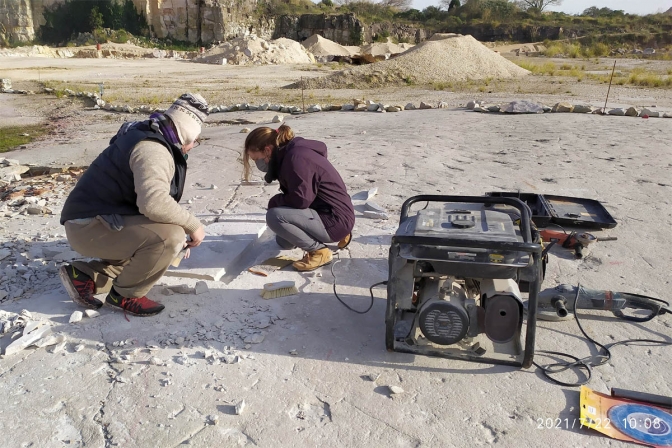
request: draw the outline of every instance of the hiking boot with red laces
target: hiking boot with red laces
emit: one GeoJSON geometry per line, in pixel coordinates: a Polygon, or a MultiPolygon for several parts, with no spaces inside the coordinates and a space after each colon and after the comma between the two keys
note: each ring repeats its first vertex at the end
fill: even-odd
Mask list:
{"type": "Polygon", "coordinates": [[[64,265],[59,270],[59,275],[65,289],[72,300],[76,303],[88,308],[97,309],[102,307],[103,303],[94,297],[95,291],[95,285],[92,279],[81,271],[70,265],[64,265]]]}
{"type": "Polygon", "coordinates": [[[127,298],[117,293],[113,287],[106,299],[106,304],[113,307],[124,310],[127,313],[133,315],[142,317],[155,315],[161,312],[166,307],[163,305],[153,301],[144,296],[139,298],[127,298]]]}

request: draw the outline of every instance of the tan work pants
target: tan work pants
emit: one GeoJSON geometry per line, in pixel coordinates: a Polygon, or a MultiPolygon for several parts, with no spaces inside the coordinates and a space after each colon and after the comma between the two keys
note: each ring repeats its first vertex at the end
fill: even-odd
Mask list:
{"type": "Polygon", "coordinates": [[[153,222],[143,215],[136,216],[124,216],[124,228],[116,232],[100,217],[93,218],[89,224],[77,224],[68,221],[64,224],[68,241],[73,249],[85,257],[100,258],[101,261],[82,262],[77,260],[71,264],[92,278],[96,286],[96,294],[109,292],[112,286],[122,296],[130,298],[144,297],[156,282],[160,279],[185,243],[185,232],[180,226],[153,222]]]}

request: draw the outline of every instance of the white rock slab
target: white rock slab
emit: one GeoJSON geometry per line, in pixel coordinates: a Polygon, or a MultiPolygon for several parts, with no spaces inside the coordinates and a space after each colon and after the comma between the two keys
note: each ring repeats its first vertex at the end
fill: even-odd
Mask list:
{"type": "Polygon", "coordinates": [[[24,331],[23,335],[18,339],[6,347],[4,355],[7,356],[11,355],[20,351],[31,345],[51,332],[51,326],[42,326],[37,328],[33,327],[31,332],[24,331]]]}
{"type": "Polygon", "coordinates": [[[187,278],[192,278],[215,281],[219,281],[249,246],[257,240],[266,229],[266,224],[261,222],[241,222],[233,220],[211,224],[205,228],[206,237],[200,246],[191,250],[190,258],[182,260],[178,268],[171,266],[164,275],[187,278]]]}
{"type": "Polygon", "coordinates": [[[100,316],[100,314],[98,311],[91,309],[86,309],[84,312],[85,315],[90,318],[95,318],[100,316]]]}

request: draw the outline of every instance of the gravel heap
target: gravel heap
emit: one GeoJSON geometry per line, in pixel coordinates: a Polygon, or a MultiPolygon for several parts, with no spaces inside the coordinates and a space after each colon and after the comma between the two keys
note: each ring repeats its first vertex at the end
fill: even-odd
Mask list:
{"type": "Polygon", "coordinates": [[[225,64],[242,65],[267,64],[285,64],[314,63],[316,59],[299,43],[291,39],[281,38],[270,42],[253,35],[248,35],[223,43],[208,50],[193,60],[194,62],[216,64],[221,65],[225,64]]]}
{"type": "Polygon", "coordinates": [[[310,52],[317,57],[342,56],[350,56],[351,52],[343,46],[335,42],[325,38],[320,35],[314,34],[302,42],[302,45],[310,52]]]}
{"type": "Polygon", "coordinates": [[[372,43],[362,46],[360,52],[362,54],[366,54],[374,56],[385,56],[389,57],[391,55],[403,53],[413,45],[405,44],[396,44],[391,42],[388,37],[388,42],[382,43],[372,43]]]}
{"type": "MultiPolygon", "coordinates": [[[[498,79],[524,76],[530,73],[483,45],[471,36],[465,36],[454,34],[436,34],[429,40],[421,43],[395,58],[339,72],[329,76],[305,80],[306,88],[350,88],[412,84],[431,84],[439,82],[449,82],[491,78],[498,79]]],[[[285,87],[290,88],[301,88],[300,82],[285,87]]]]}

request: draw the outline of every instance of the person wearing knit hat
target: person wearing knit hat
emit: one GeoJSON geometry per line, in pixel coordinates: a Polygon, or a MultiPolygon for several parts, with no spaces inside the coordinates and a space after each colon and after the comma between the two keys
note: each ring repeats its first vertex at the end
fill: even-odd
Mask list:
{"type": "Polygon", "coordinates": [[[208,107],[207,103],[201,95],[188,93],[183,95],[175,101],[165,113],[172,121],[175,126],[179,139],[184,146],[196,141],[201,132],[201,128],[208,115],[208,107]]]}
{"type": "Polygon", "coordinates": [[[186,180],[188,153],[199,144],[198,138],[209,111],[207,102],[200,94],[184,93],[163,113],[154,113],[145,121],[124,123],[105,149],[84,173],[65,201],[60,220],[65,227],[67,239],[73,249],[85,257],[100,259],[93,261],[75,261],[60,268],[59,274],[66,291],[73,301],[88,308],[99,309],[104,303],[94,295],[107,293],[105,304],[133,315],[148,316],[159,314],[165,306],[145,297],[178,255],[189,256],[189,250],[200,245],[205,236],[203,225],[193,214],[179,205],[186,180]]]}

